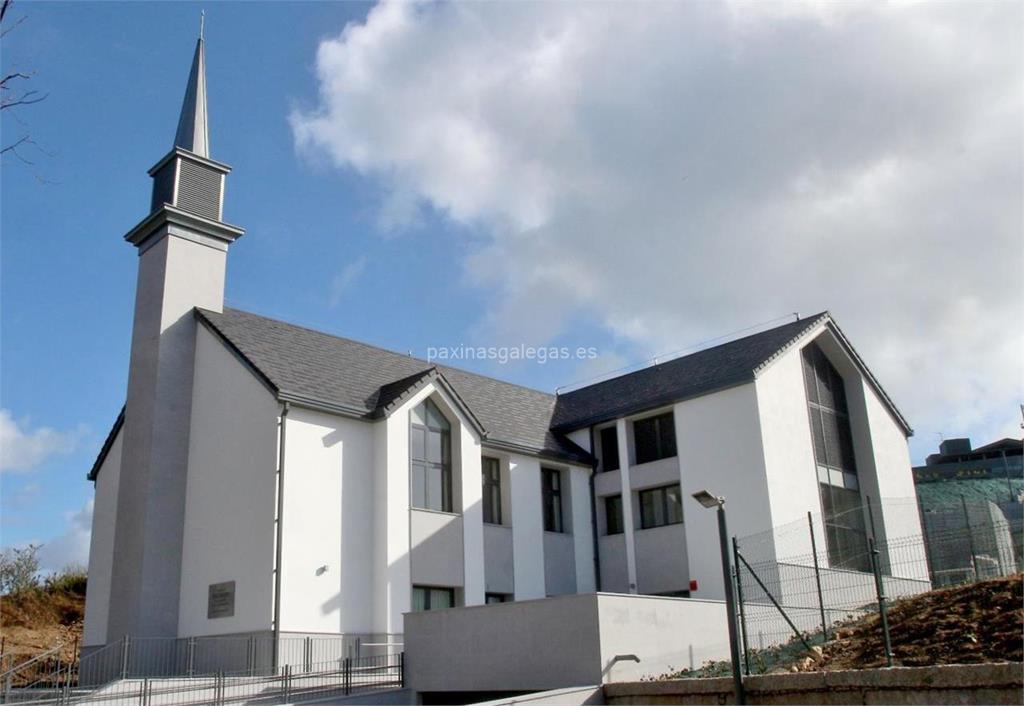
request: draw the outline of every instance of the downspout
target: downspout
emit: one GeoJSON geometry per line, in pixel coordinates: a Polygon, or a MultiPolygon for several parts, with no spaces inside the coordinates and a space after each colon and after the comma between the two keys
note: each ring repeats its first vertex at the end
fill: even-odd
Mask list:
{"type": "Polygon", "coordinates": [[[273,636],[272,663],[275,676],[279,672],[280,626],[281,605],[282,563],[282,555],[284,492],[285,451],[286,437],[286,420],[290,407],[289,402],[284,402],[279,419],[279,452],[277,476],[276,534],[275,539],[273,625],[273,636]]]}
{"type": "Polygon", "coordinates": [[[591,508],[591,518],[593,550],[593,556],[595,575],[595,585],[596,591],[600,592],[601,588],[601,578],[599,548],[598,530],[596,516],[596,496],[595,481],[597,470],[597,460],[594,451],[594,429],[592,425],[589,429],[589,436],[590,452],[593,459],[591,466],[592,470],[589,480],[589,485],[591,508]]]}

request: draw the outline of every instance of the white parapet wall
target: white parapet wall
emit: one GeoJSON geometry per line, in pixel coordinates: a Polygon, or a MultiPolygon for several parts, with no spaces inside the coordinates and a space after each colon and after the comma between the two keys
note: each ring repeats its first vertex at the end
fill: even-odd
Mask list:
{"type": "Polygon", "coordinates": [[[618,594],[594,593],[509,603],[405,614],[406,685],[418,692],[468,692],[535,691],[639,679],[697,666],[710,659],[728,658],[728,642],[725,605],[719,601],[618,594]]]}

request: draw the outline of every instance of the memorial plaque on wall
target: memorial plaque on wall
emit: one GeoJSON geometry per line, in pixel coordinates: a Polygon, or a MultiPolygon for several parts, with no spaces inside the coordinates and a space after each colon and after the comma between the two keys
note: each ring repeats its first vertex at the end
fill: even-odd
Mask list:
{"type": "Polygon", "coordinates": [[[221,582],[209,585],[208,604],[208,611],[207,615],[208,619],[231,617],[234,615],[235,598],[235,581],[221,582]]]}

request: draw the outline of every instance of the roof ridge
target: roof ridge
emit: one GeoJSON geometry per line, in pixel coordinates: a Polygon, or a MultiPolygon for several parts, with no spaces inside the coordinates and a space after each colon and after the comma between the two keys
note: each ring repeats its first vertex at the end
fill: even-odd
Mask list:
{"type": "MultiPolygon", "coordinates": [[[[225,307],[224,312],[228,311],[255,317],[312,333],[344,341],[411,360],[419,361],[430,367],[434,367],[441,371],[448,370],[474,376],[548,397],[553,401],[557,398],[555,394],[488,375],[457,367],[443,364],[419,357],[410,355],[381,346],[356,339],[331,333],[305,325],[292,323],[288,321],[232,307],[225,307]]],[[[203,314],[219,314],[214,311],[199,307],[195,308],[203,314]]]]}
{"type": "MultiPolygon", "coordinates": [[[[733,339],[705,348],[699,349],[687,354],[676,357],[645,367],[640,368],[589,384],[561,394],[560,396],[564,398],[584,390],[589,389],[642,372],[656,369],[669,364],[731,345],[787,327],[800,322],[807,322],[807,327],[802,332],[814,325],[824,317],[831,315],[827,309],[811,316],[805,317],[733,339]]],[[[752,372],[766,361],[762,361],[759,365],[751,369],[752,372]]],[[[797,335],[794,339],[799,337],[802,333],[797,335]]]]}

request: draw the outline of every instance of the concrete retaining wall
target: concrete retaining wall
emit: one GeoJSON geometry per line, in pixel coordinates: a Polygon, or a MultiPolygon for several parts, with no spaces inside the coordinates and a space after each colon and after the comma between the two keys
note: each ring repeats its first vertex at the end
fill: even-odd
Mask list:
{"type": "MultiPolygon", "coordinates": [[[[804,673],[754,676],[744,679],[748,704],[1019,704],[1024,703],[1024,672],[1020,663],[1009,663],[804,673]]],[[[616,705],[641,704],[734,704],[731,678],[716,678],[606,684],[604,690],[606,703],[616,705]]]]}

